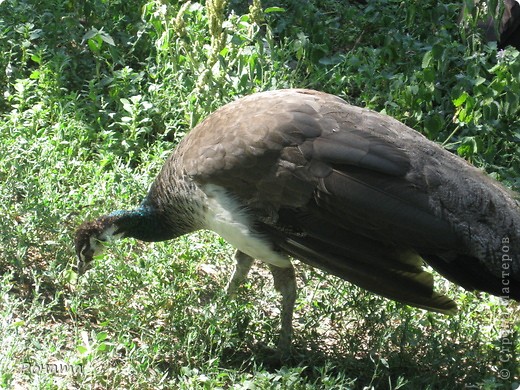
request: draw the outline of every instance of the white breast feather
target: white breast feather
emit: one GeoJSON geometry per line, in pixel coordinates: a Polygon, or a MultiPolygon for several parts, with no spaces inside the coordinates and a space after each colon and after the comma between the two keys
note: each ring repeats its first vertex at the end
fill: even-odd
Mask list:
{"type": "Polygon", "coordinates": [[[252,223],[237,201],[227,194],[223,188],[215,185],[207,185],[202,189],[208,197],[208,211],[206,217],[206,227],[218,234],[237,249],[256,259],[260,260],[266,263],[285,268],[291,266],[290,261],[288,257],[273,250],[271,244],[260,235],[253,232],[251,228],[252,223]]]}

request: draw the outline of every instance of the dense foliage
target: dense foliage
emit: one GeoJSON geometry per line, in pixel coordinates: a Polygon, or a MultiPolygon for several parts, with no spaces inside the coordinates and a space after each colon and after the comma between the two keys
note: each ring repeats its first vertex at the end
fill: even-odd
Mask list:
{"type": "Polygon", "coordinates": [[[424,312],[380,298],[299,264],[300,295],[297,304],[294,358],[281,363],[270,360],[277,332],[277,297],[262,265],[257,268],[237,300],[230,300],[222,293],[232,267],[230,246],[208,232],[200,232],[170,243],[148,245],[128,240],[113,246],[87,275],[79,281],[71,268],[74,258],[72,238],[75,227],[84,219],[137,204],[173,146],[200,120],[224,103],[253,92],[284,87],[308,87],[336,94],[352,103],[388,113],[480,167],[512,188],[520,191],[520,59],[518,50],[497,51],[496,44],[483,42],[476,25],[488,12],[481,7],[468,7],[461,20],[461,2],[374,0],[363,3],[329,0],[279,0],[180,2],[169,0],[0,0],[0,205],[0,263],[2,299],[0,307],[0,386],[7,388],[295,388],[460,388],[517,389],[520,379],[519,304],[465,292],[439,278],[438,284],[460,303],[460,314],[451,318],[424,312]]]}

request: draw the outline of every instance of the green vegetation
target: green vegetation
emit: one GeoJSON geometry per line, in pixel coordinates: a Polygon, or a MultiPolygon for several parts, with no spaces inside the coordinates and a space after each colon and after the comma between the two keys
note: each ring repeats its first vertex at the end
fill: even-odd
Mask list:
{"type": "Polygon", "coordinates": [[[0,0],[0,214],[0,292],[0,387],[5,388],[145,388],[327,389],[364,388],[448,389],[456,388],[517,389],[520,375],[519,306],[493,297],[465,292],[439,278],[438,284],[460,303],[460,313],[452,318],[416,310],[372,295],[339,280],[298,264],[300,292],[297,304],[294,358],[281,364],[270,360],[278,331],[278,299],[265,268],[259,264],[235,302],[222,293],[232,267],[232,249],[219,238],[205,231],[172,242],[149,245],[129,240],[111,246],[92,271],[78,281],[70,266],[75,262],[72,239],[75,228],[82,220],[137,204],[173,146],[193,126],[223,103],[257,91],[288,87],[308,87],[338,94],[352,103],[388,113],[474,163],[515,190],[520,190],[520,53],[512,48],[498,54],[495,45],[483,43],[475,29],[479,9],[471,9],[458,24],[459,2],[375,0],[364,6],[333,0],[254,0],[250,6],[239,0],[178,3],[172,0],[67,0],[0,0]]]}

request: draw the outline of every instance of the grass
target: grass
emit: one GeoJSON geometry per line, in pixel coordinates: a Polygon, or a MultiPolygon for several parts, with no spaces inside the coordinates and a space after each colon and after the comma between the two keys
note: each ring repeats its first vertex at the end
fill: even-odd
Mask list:
{"type": "Polygon", "coordinates": [[[91,272],[79,280],[70,267],[75,262],[72,239],[75,228],[82,220],[138,203],[174,145],[199,121],[223,103],[256,91],[287,87],[310,87],[338,94],[355,104],[386,112],[420,131],[480,167],[515,190],[520,190],[519,55],[513,48],[497,54],[496,45],[483,43],[475,30],[476,8],[458,24],[459,4],[443,1],[408,2],[379,0],[362,7],[332,0],[303,2],[298,8],[290,1],[264,1],[256,14],[241,2],[230,1],[223,16],[209,14],[204,4],[150,1],[128,3],[121,0],[80,2],[0,0],[0,69],[0,214],[0,292],[0,387],[9,388],[63,389],[67,388],[296,389],[376,389],[517,388],[520,381],[519,305],[486,295],[466,292],[438,278],[438,286],[459,302],[460,312],[452,318],[429,313],[380,298],[297,262],[299,291],[295,322],[295,356],[282,364],[271,359],[278,329],[278,298],[266,269],[259,263],[235,301],[222,293],[232,269],[232,248],[210,232],[199,232],[168,243],[144,244],[129,239],[110,247],[91,272]],[[208,36],[210,18],[221,22],[213,26],[208,36]]]}

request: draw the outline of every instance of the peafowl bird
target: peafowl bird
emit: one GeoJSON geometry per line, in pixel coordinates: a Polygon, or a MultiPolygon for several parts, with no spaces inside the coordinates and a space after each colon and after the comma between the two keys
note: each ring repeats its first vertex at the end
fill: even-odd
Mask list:
{"type": "Polygon", "coordinates": [[[498,28],[498,38],[494,26],[494,21],[488,21],[488,23],[485,27],[485,36],[488,41],[498,41],[498,48],[503,49],[508,46],[512,46],[519,50],[520,50],[520,3],[516,0],[503,0],[503,10],[500,22],[498,28]]]}
{"type": "MultiPolygon", "coordinates": [[[[500,5],[497,5],[496,11],[499,17],[498,24],[491,16],[478,24],[478,25],[483,34],[486,41],[496,41],[499,49],[503,49],[510,45],[520,51],[520,4],[518,0],[502,0],[500,5]]],[[[481,3],[481,0],[473,0],[473,6],[481,3]]],[[[466,1],[464,7],[468,6],[466,1]]],[[[491,6],[491,2],[489,2],[489,6],[491,6]]]]}
{"type": "Polygon", "coordinates": [[[376,294],[427,310],[449,314],[456,312],[456,304],[448,297],[434,291],[433,278],[422,266],[427,263],[449,280],[468,290],[478,290],[520,301],[520,203],[517,195],[464,161],[393,118],[370,110],[352,106],[336,96],[311,90],[288,89],[258,93],[239,99],[220,108],[198,125],[181,141],[165,163],[140,206],[130,211],[117,211],[81,225],[75,235],[78,274],[87,270],[104,242],[117,238],[130,237],[145,241],[169,240],[200,229],[211,229],[236,248],[236,266],[226,291],[232,295],[245,279],[255,258],[267,263],[273,276],[275,287],[282,297],[281,327],[278,348],[285,351],[291,346],[293,309],[296,297],[296,284],[292,258],[342,278],[376,294]]]}

